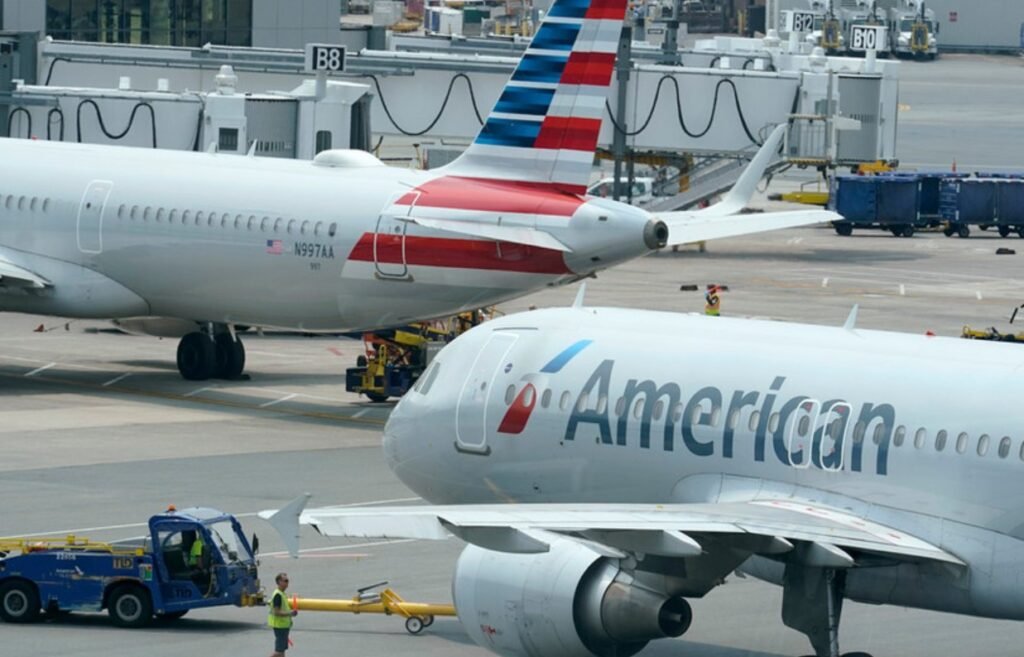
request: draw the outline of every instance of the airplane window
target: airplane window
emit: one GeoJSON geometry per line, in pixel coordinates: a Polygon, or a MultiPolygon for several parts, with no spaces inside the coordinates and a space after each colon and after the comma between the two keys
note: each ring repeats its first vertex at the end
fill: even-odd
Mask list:
{"type": "MultiPolygon", "coordinates": [[[[220,224],[221,228],[226,228],[229,223],[229,215],[226,213],[222,213],[220,220],[220,224]]],[[[211,221],[215,218],[215,213],[211,213],[210,216],[211,221]]]]}
{"type": "Polygon", "coordinates": [[[1020,452],[1020,458],[1023,462],[1024,460],[1024,442],[1023,440],[1021,445],[1020,452]]]}
{"type": "Polygon", "coordinates": [[[5,203],[5,207],[9,210],[12,208],[13,202],[13,197],[11,196],[7,196],[5,203]]]}
{"type": "Polygon", "coordinates": [[[625,398],[621,395],[616,401],[614,413],[619,416],[623,414],[625,407],[625,398]]]}
{"type": "Polygon", "coordinates": [[[527,385],[525,389],[524,388],[523,402],[526,407],[532,406],[535,401],[535,388],[531,385],[527,385]]]}
{"type": "Polygon", "coordinates": [[[153,215],[153,210],[151,206],[146,206],[143,213],[143,220],[148,221],[152,219],[153,215]]]}
{"type": "Polygon", "coordinates": [[[797,435],[802,437],[807,435],[808,431],[810,427],[810,418],[805,415],[799,419],[797,430],[797,435]]]}
{"type": "Polygon", "coordinates": [[[26,198],[24,196],[20,196],[18,202],[18,210],[24,210],[26,198]]]}
{"type": "Polygon", "coordinates": [[[175,209],[171,209],[168,214],[168,224],[172,224],[176,222],[178,218],[178,211],[175,209]]]}
{"type": "Polygon", "coordinates": [[[672,410],[672,416],[673,422],[678,423],[681,421],[684,411],[684,406],[681,402],[676,404],[675,404],[672,410]]]}
{"type": "Polygon", "coordinates": [[[283,223],[283,219],[279,217],[275,220],[273,229],[275,233],[280,231],[282,227],[283,223]]]}
{"type": "Polygon", "coordinates": [[[130,217],[133,221],[139,219],[139,206],[133,205],[130,211],[130,217]]]}
{"type": "Polygon", "coordinates": [[[655,404],[653,409],[652,418],[653,420],[658,421],[660,420],[664,411],[664,400],[658,400],[655,404]]]}
{"type": "Polygon", "coordinates": [[[250,232],[251,231],[255,230],[257,225],[257,220],[255,216],[251,215],[248,217],[247,228],[250,232]]]}
{"type": "Polygon", "coordinates": [[[157,223],[161,223],[163,221],[164,217],[164,209],[160,208],[156,210],[155,218],[157,223]]]}
{"type": "Polygon", "coordinates": [[[51,203],[51,199],[47,198],[45,199],[44,199],[42,208],[43,212],[49,212],[51,203]]]}
{"type": "Polygon", "coordinates": [[[236,215],[234,221],[234,227],[237,231],[242,228],[244,224],[244,218],[240,215],[236,215]]]}
{"type": "Polygon", "coordinates": [[[569,391],[564,391],[560,398],[559,406],[562,411],[567,410],[569,406],[571,400],[571,396],[569,391]]]}
{"type": "Polygon", "coordinates": [[[730,429],[736,429],[736,424],[740,419],[740,414],[739,409],[735,409],[732,413],[729,413],[729,418],[724,425],[730,429]]]}
{"type": "Polygon", "coordinates": [[[946,430],[940,430],[936,435],[935,447],[936,451],[940,452],[943,451],[946,444],[948,434],[946,430]]]}
{"type": "Polygon", "coordinates": [[[185,209],[182,213],[182,225],[187,225],[190,221],[192,217],[191,212],[185,209]]]}
{"type": "Polygon", "coordinates": [[[754,410],[750,415],[748,423],[748,427],[751,432],[756,431],[760,418],[760,411],[754,410]]]}
{"type": "Polygon", "coordinates": [[[37,208],[38,202],[38,198],[36,197],[32,197],[30,201],[30,210],[34,212],[37,208]]]}
{"type": "Polygon", "coordinates": [[[643,399],[638,398],[634,404],[633,413],[635,419],[640,420],[642,416],[643,405],[644,403],[643,399]]]}
{"type": "Polygon", "coordinates": [[[709,426],[718,427],[721,415],[721,408],[717,407],[712,410],[709,426]]]}
{"type": "Polygon", "coordinates": [[[328,234],[330,237],[334,237],[336,233],[337,225],[336,223],[331,223],[328,230],[328,234]]]}
{"type": "Polygon", "coordinates": [[[288,234],[292,234],[294,232],[297,221],[293,219],[288,221],[287,228],[287,232],[288,234]]]}
{"type": "Polygon", "coordinates": [[[261,219],[260,230],[265,232],[269,229],[270,225],[270,221],[269,217],[265,216],[261,219]]]}
{"type": "Polygon", "coordinates": [[[922,427],[917,430],[915,435],[914,444],[915,448],[919,449],[923,447],[927,439],[927,430],[922,427]]]}
{"type": "Polygon", "coordinates": [[[986,434],[982,434],[979,438],[977,449],[977,454],[982,457],[986,455],[988,450],[990,441],[990,437],[986,434]]]}
{"type": "Polygon", "coordinates": [[[961,432],[958,436],[956,444],[956,451],[961,454],[965,452],[967,447],[969,437],[967,433],[961,432]]]}
{"type": "Polygon", "coordinates": [[[586,409],[589,395],[585,392],[580,395],[580,396],[577,402],[576,407],[577,412],[582,412],[586,409]]]}
{"type": "Polygon", "coordinates": [[[507,406],[510,406],[513,402],[515,398],[515,385],[510,384],[506,389],[505,398],[505,402],[507,406]]]}
{"type": "Polygon", "coordinates": [[[901,447],[904,442],[906,431],[905,426],[900,425],[896,428],[893,439],[893,443],[895,447],[901,447]]]}
{"type": "Polygon", "coordinates": [[[305,235],[309,232],[310,226],[310,222],[308,221],[304,221],[301,226],[300,231],[301,235],[305,235]]]}
{"type": "Polygon", "coordinates": [[[853,434],[853,439],[854,443],[859,444],[863,442],[866,430],[866,426],[864,422],[860,421],[855,424],[853,434]]]}
{"type": "Polygon", "coordinates": [[[880,445],[885,433],[886,429],[886,425],[883,423],[879,423],[876,427],[873,436],[873,441],[875,445],[880,445]]]}
{"type": "Polygon", "coordinates": [[[120,219],[124,219],[126,215],[126,207],[124,204],[120,205],[118,209],[117,216],[120,219]]]}
{"type": "Polygon", "coordinates": [[[769,416],[768,427],[769,431],[774,432],[778,429],[780,417],[778,412],[774,412],[769,416]]]}
{"type": "Polygon", "coordinates": [[[322,228],[322,222],[317,222],[315,223],[313,231],[314,236],[319,236],[322,228]]]}
{"type": "Polygon", "coordinates": [[[541,397],[541,406],[545,409],[549,407],[551,401],[552,393],[551,389],[547,387],[544,391],[541,397]]]}
{"type": "Polygon", "coordinates": [[[205,217],[205,214],[201,211],[197,211],[195,215],[195,225],[200,225],[203,221],[205,217]]]}
{"type": "Polygon", "coordinates": [[[999,439],[999,458],[1004,459],[1010,455],[1010,436],[1004,436],[999,439]]]}

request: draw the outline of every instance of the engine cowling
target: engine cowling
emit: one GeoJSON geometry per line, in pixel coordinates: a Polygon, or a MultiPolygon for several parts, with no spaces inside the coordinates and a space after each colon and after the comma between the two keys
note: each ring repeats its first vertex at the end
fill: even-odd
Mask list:
{"type": "Polygon", "coordinates": [[[680,636],[688,629],[692,616],[689,604],[682,598],[669,596],[637,585],[630,574],[621,569],[617,561],[602,556],[584,545],[568,539],[552,540],[550,552],[538,554],[513,554],[490,551],[471,545],[464,550],[457,563],[453,583],[453,595],[460,619],[471,638],[480,645],[501,655],[520,657],[628,657],[639,651],[652,639],[680,636]]]}

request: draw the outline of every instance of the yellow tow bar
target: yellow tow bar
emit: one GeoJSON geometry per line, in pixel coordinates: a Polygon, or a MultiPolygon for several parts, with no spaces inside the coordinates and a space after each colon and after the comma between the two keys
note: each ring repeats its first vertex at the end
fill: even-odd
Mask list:
{"type": "Polygon", "coordinates": [[[419,634],[425,627],[429,627],[437,616],[457,616],[456,611],[453,605],[407,602],[389,587],[378,592],[372,590],[387,584],[385,582],[358,590],[356,595],[350,599],[318,599],[293,597],[292,609],[303,611],[321,611],[360,614],[373,614],[396,615],[405,618],[405,628],[411,634],[419,634]]]}

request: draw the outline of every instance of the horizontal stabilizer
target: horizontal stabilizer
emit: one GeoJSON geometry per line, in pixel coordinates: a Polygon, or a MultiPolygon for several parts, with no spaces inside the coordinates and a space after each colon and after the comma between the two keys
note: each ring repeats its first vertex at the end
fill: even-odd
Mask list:
{"type": "Polygon", "coordinates": [[[52,287],[52,283],[46,279],[5,259],[0,256],[0,287],[11,287],[37,289],[52,287]]]}
{"type": "Polygon", "coordinates": [[[415,217],[398,217],[398,219],[407,221],[426,228],[499,241],[509,242],[564,252],[572,251],[550,233],[526,226],[504,225],[468,220],[455,220],[415,217]]]}
{"type": "Polygon", "coordinates": [[[818,224],[842,219],[841,215],[825,210],[799,210],[793,211],[715,216],[685,211],[677,212],[659,213],[658,218],[665,222],[669,229],[668,245],[672,246],[708,240],[739,236],[788,228],[818,224]]]}

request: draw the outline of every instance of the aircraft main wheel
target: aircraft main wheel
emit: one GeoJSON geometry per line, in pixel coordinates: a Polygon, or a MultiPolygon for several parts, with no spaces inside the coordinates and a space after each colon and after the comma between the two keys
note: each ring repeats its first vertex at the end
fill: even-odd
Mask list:
{"type": "Polygon", "coordinates": [[[970,230],[969,226],[965,224],[958,225],[957,232],[958,236],[962,238],[967,238],[970,234],[970,230]]]}
{"type": "Polygon", "coordinates": [[[194,332],[188,334],[181,339],[177,352],[177,363],[179,371],[186,380],[200,381],[209,379],[215,374],[217,363],[217,351],[215,343],[207,336],[199,332],[194,332]]]}
{"type": "Polygon", "coordinates": [[[411,634],[418,634],[424,629],[425,625],[422,619],[415,616],[411,616],[406,619],[405,626],[407,631],[411,634]]]}
{"type": "Polygon", "coordinates": [[[143,627],[152,619],[152,605],[149,594],[146,590],[138,586],[121,586],[112,593],[108,602],[108,611],[115,625],[122,627],[133,628],[143,627]]]}
{"type": "Polygon", "coordinates": [[[40,617],[41,609],[39,594],[34,584],[21,580],[13,580],[0,588],[0,618],[7,622],[16,623],[27,623],[35,621],[40,617]]]}
{"type": "Polygon", "coordinates": [[[230,334],[224,333],[216,336],[215,341],[217,362],[216,367],[216,377],[231,380],[239,378],[244,370],[245,362],[245,351],[241,339],[232,339],[230,334]]]}

